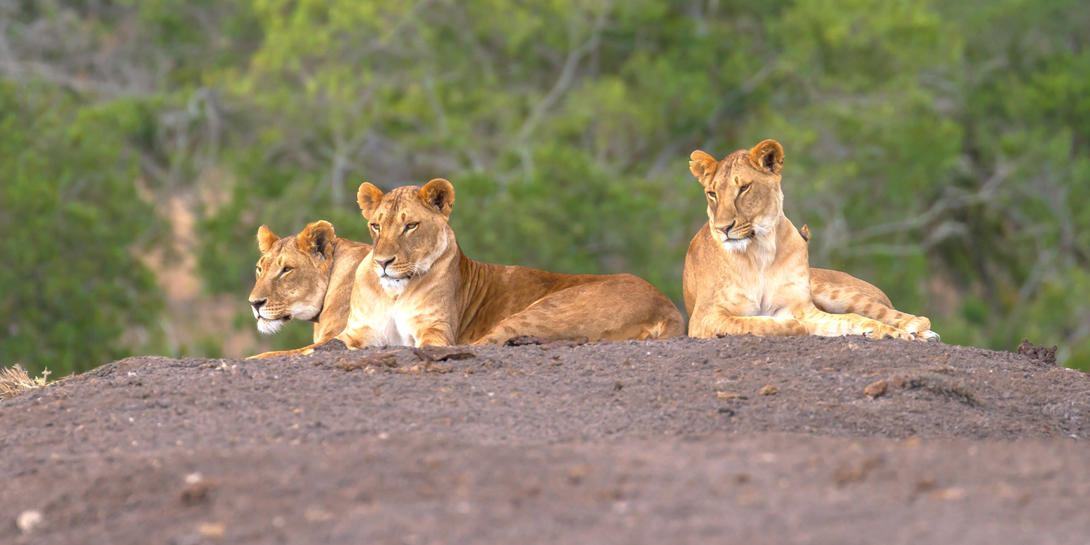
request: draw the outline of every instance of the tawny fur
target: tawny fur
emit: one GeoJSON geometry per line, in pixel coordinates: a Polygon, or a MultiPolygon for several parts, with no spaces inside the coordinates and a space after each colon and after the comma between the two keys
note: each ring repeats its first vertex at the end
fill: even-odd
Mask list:
{"type": "Polygon", "coordinates": [[[308,224],[298,235],[279,238],[264,224],[258,229],[257,238],[261,255],[255,267],[256,281],[249,297],[250,304],[261,303],[254,310],[260,331],[272,333],[279,329],[280,325],[292,319],[302,319],[314,322],[313,343],[320,343],[332,339],[343,331],[348,320],[349,304],[356,268],[371,249],[371,245],[336,237],[333,226],[324,220],[308,224]]]}
{"type": "MultiPolygon", "coordinates": [[[[562,274],[522,267],[481,263],[463,255],[448,221],[454,202],[454,188],[447,180],[435,179],[422,187],[405,186],[384,194],[369,182],[361,185],[356,199],[371,231],[374,247],[357,268],[346,329],[336,337],[352,348],[374,345],[408,345],[499,344],[521,334],[550,339],[586,338],[596,340],[656,339],[684,335],[684,324],[679,311],[664,295],[646,281],[630,274],[600,275],[562,274]]],[[[310,353],[313,345],[284,353],[310,353]]]]}
{"type": "Polygon", "coordinates": [[[926,340],[937,339],[928,319],[896,311],[880,289],[842,272],[809,268],[806,239],[783,214],[781,179],[783,149],[777,141],[767,139],[748,150],[738,150],[720,161],[699,150],[691,153],[690,170],[704,187],[709,220],[692,239],[685,261],[683,288],[685,303],[690,316],[689,335],[697,337],[739,334],[770,335],[835,335],[856,334],[926,340]]]}

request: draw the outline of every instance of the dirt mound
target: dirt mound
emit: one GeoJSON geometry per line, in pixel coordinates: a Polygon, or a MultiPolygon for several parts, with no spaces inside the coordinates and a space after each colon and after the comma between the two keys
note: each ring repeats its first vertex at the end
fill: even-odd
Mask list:
{"type": "Polygon", "coordinates": [[[333,345],[311,356],[254,361],[132,357],[0,403],[2,466],[0,470],[0,543],[108,542],[113,543],[701,543],[726,539],[779,543],[955,542],[962,543],[1084,543],[1090,524],[1082,512],[1090,494],[1090,469],[1084,461],[1090,426],[1090,377],[1016,354],[936,344],[842,338],[736,339],[578,344],[521,339],[517,346],[344,351],[333,345]]]}

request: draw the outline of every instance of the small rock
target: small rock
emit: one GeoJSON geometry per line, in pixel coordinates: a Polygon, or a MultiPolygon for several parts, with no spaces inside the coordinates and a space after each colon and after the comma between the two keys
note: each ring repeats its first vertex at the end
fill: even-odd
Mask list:
{"type": "Polygon", "coordinates": [[[911,495],[912,498],[916,498],[923,493],[932,491],[937,488],[936,480],[932,477],[923,477],[917,482],[911,495]]]}
{"type": "Polygon", "coordinates": [[[468,350],[448,347],[432,347],[413,348],[413,352],[420,360],[434,362],[475,358],[476,354],[468,350]]]}
{"type": "Polygon", "coordinates": [[[198,531],[202,536],[220,540],[225,534],[225,528],[223,524],[219,523],[203,523],[198,527],[198,531]]]}
{"type": "Polygon", "coordinates": [[[183,488],[179,496],[180,501],[185,505],[190,506],[198,505],[209,501],[212,490],[216,487],[216,483],[204,480],[200,480],[195,482],[188,484],[183,488]]]}
{"type": "Polygon", "coordinates": [[[19,514],[16,521],[16,525],[23,534],[27,534],[34,530],[38,526],[42,523],[43,517],[40,511],[34,510],[26,510],[19,514]]]}
{"type": "Polygon", "coordinates": [[[875,456],[866,458],[855,464],[849,464],[838,467],[834,473],[833,480],[838,486],[843,486],[847,484],[863,480],[871,472],[882,465],[885,461],[880,457],[875,456]]]}
{"type": "Polygon", "coordinates": [[[746,399],[748,398],[741,394],[731,392],[721,391],[716,391],[716,397],[721,400],[746,399]]]}
{"type": "Polygon", "coordinates": [[[336,364],[336,366],[346,371],[351,371],[356,369],[383,368],[398,368],[397,353],[391,351],[389,352],[382,352],[361,358],[355,361],[349,361],[336,364]]]}
{"type": "Polygon", "coordinates": [[[955,501],[963,499],[966,496],[965,489],[953,487],[949,488],[938,489],[931,491],[931,496],[937,499],[949,501],[955,501]]]}
{"type": "Polygon", "coordinates": [[[503,344],[507,346],[541,345],[546,344],[548,340],[538,337],[527,335],[523,335],[510,338],[503,344]]]}
{"type": "Polygon", "coordinates": [[[1025,337],[1017,349],[1017,353],[1026,357],[1038,364],[1046,366],[1056,366],[1056,354],[1057,346],[1053,346],[1049,348],[1042,345],[1036,345],[1028,341],[1025,337]]]}
{"type": "Polygon", "coordinates": [[[510,338],[503,345],[508,346],[540,345],[543,350],[548,350],[552,348],[573,347],[589,343],[588,337],[581,337],[577,339],[548,339],[534,336],[524,335],[510,338]]]}
{"type": "Polygon", "coordinates": [[[345,351],[349,350],[343,341],[336,339],[332,339],[314,348],[313,352],[330,352],[345,351]]]}
{"type": "Polygon", "coordinates": [[[774,395],[778,393],[778,388],[771,385],[767,385],[760,389],[759,394],[767,396],[774,395]]]}
{"type": "Polygon", "coordinates": [[[872,383],[867,386],[864,391],[865,394],[873,399],[883,395],[888,391],[889,384],[887,380],[883,379],[872,383]]]}
{"type": "Polygon", "coordinates": [[[304,519],[309,522],[322,522],[330,520],[334,517],[332,514],[319,507],[313,506],[308,508],[304,512],[304,519]]]}

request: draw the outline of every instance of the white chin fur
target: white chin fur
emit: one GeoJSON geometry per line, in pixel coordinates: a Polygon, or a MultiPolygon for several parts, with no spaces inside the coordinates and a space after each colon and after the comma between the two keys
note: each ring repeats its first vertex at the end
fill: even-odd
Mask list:
{"type": "Polygon", "coordinates": [[[726,251],[733,252],[744,252],[748,247],[753,238],[746,238],[744,239],[727,239],[721,240],[721,244],[726,251]]]}
{"type": "Polygon", "coordinates": [[[291,307],[291,318],[304,321],[308,320],[312,320],[319,314],[320,307],[303,304],[296,304],[291,307]]]}
{"type": "Polygon", "coordinates": [[[265,335],[272,335],[278,332],[282,327],[286,320],[270,320],[263,318],[258,318],[257,323],[257,328],[259,332],[265,335]]]}
{"type": "Polygon", "coordinates": [[[405,289],[409,280],[405,278],[394,278],[387,276],[380,276],[379,281],[381,286],[388,294],[395,295],[402,293],[405,289]]]}

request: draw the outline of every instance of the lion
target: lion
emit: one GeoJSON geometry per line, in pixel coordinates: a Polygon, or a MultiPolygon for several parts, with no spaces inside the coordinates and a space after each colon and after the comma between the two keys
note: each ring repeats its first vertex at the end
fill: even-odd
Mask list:
{"type": "MultiPolygon", "coordinates": [[[[454,204],[455,191],[450,181],[437,177],[423,186],[403,186],[386,193],[366,181],[358,187],[357,201],[375,244],[356,270],[347,324],[343,332],[334,337],[353,349],[368,346],[428,346],[500,344],[520,335],[545,339],[638,340],[683,336],[685,332],[683,317],[671,301],[647,281],[630,274],[563,274],[523,267],[479,262],[464,256],[448,221],[454,204]]],[[[320,343],[294,350],[259,355],[308,354],[320,343]]]]}
{"type": "Polygon", "coordinates": [[[850,334],[923,340],[939,340],[928,319],[894,310],[884,292],[845,273],[809,268],[807,241],[784,214],[781,176],[784,154],[782,146],[775,140],[765,140],[748,150],[737,150],[719,162],[701,150],[694,151],[690,157],[690,171],[704,187],[708,219],[689,244],[683,272],[683,295],[690,318],[688,333],[695,338],[745,334],[764,335],[814,335],[833,336],[850,334]]]}
{"type": "Polygon", "coordinates": [[[261,255],[255,268],[256,280],[248,299],[260,332],[269,335],[276,333],[284,324],[293,319],[314,321],[313,342],[320,343],[330,340],[343,331],[348,320],[349,304],[356,268],[371,249],[370,245],[337,237],[333,227],[328,221],[321,220],[309,224],[297,235],[280,238],[264,224],[257,230],[257,241],[261,255]]]}

